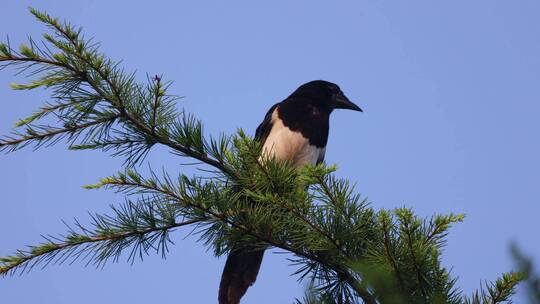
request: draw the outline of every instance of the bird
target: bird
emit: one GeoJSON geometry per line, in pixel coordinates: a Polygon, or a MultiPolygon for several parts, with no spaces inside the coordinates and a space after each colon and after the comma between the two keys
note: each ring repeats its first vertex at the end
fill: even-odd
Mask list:
{"type": "MultiPolygon", "coordinates": [[[[254,137],[261,145],[261,157],[270,156],[281,161],[289,161],[293,167],[298,168],[309,164],[313,165],[324,161],[329,131],[329,121],[330,115],[334,109],[345,109],[363,112],[360,107],[348,99],[338,85],[324,80],[315,80],[306,83],[297,88],[292,94],[282,101],[273,105],[266,114],[262,122],[257,128],[254,137]]],[[[233,247],[228,256],[223,270],[219,288],[218,299],[219,304],[238,304],[249,287],[255,283],[264,254],[264,250],[260,249],[255,250],[237,249],[233,247]]]]}

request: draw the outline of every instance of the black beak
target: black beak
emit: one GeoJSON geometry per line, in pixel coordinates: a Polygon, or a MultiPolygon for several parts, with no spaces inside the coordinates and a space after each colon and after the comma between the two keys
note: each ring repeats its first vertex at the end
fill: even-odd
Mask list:
{"type": "Polygon", "coordinates": [[[339,94],[334,97],[334,108],[339,109],[347,109],[356,111],[363,112],[363,111],[359,106],[352,102],[343,94],[339,94]]]}

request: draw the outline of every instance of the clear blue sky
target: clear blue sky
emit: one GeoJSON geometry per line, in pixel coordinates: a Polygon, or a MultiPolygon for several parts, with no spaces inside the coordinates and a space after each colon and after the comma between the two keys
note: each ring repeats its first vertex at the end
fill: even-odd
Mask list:
{"type": "MultiPolygon", "coordinates": [[[[208,133],[231,132],[240,127],[253,132],[269,106],[280,100],[305,81],[322,78],[338,83],[350,98],[366,110],[364,114],[342,111],[333,114],[326,162],[339,164],[339,174],[357,183],[360,193],[367,195],[375,208],[411,207],[424,216],[447,212],[466,213],[466,221],[452,229],[443,262],[459,277],[458,285],[468,292],[512,267],[508,249],[510,241],[516,241],[540,263],[539,218],[540,176],[540,1],[487,1],[399,1],[365,0],[355,1],[274,1],[256,4],[251,1],[192,1],[181,4],[171,1],[0,1],[0,37],[8,35],[15,46],[28,34],[38,36],[44,29],[26,11],[28,4],[69,19],[103,44],[102,50],[144,78],[146,73],[161,74],[175,82],[170,91],[186,97],[180,104],[205,122],[208,133]]],[[[33,271],[27,275],[0,280],[1,303],[214,303],[223,259],[216,259],[192,238],[183,240],[186,231],[178,231],[166,261],[152,255],[143,262],[111,264],[100,270],[77,263],[33,271]]],[[[40,241],[39,235],[66,231],[60,220],[76,217],[85,223],[88,211],[108,211],[108,204],[122,201],[120,197],[105,191],[87,191],[80,187],[117,171],[122,162],[99,152],[68,152],[63,145],[34,152],[30,149],[0,156],[0,187],[2,191],[0,231],[0,256],[12,253],[14,249],[40,241]]],[[[249,291],[244,303],[290,303],[304,288],[295,281],[283,255],[267,254],[257,284],[249,291]]],[[[45,92],[12,92],[7,85],[15,80],[12,69],[0,72],[0,134],[8,134],[13,122],[47,100],[45,92]]],[[[176,173],[180,168],[181,160],[157,148],[148,160],[156,167],[163,166],[176,173]]]]}

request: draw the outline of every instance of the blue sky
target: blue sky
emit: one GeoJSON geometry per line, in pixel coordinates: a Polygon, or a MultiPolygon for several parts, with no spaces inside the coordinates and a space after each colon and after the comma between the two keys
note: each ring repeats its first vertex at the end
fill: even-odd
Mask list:
{"type": "MultiPolygon", "coordinates": [[[[381,1],[275,1],[255,4],[251,1],[151,1],[1,1],[0,37],[8,35],[15,46],[29,34],[36,37],[45,29],[26,12],[29,5],[68,19],[102,42],[102,50],[114,59],[122,60],[127,70],[137,70],[139,77],[163,73],[165,78],[175,80],[170,92],[186,97],[179,104],[204,121],[208,134],[231,133],[240,127],[252,133],[269,106],[287,96],[298,84],[318,78],[337,82],[348,96],[364,109],[365,113],[339,111],[333,114],[326,160],[339,166],[338,174],[357,183],[357,190],[368,197],[375,208],[411,207],[424,217],[437,213],[466,213],[466,221],[451,230],[443,261],[459,279],[458,285],[468,292],[512,267],[508,246],[513,240],[540,262],[539,227],[540,131],[540,2],[531,0],[381,1]]],[[[167,260],[154,255],[132,266],[126,263],[111,264],[100,270],[80,264],[53,266],[0,281],[0,293],[5,303],[214,303],[224,259],[216,259],[192,238],[183,239],[188,231],[177,231],[167,260]]],[[[87,211],[108,212],[108,205],[122,200],[108,191],[87,191],[80,187],[119,170],[122,162],[97,151],[70,152],[62,145],[34,152],[30,149],[0,156],[0,182],[2,193],[0,231],[0,257],[16,249],[40,241],[40,234],[65,232],[61,219],[88,221],[87,211]]],[[[250,289],[243,303],[290,303],[304,288],[295,281],[283,255],[267,254],[257,284],[250,289]]],[[[12,70],[0,71],[0,134],[7,134],[15,120],[26,115],[47,100],[47,92],[13,92],[7,85],[17,79],[12,70]]],[[[183,161],[161,149],[155,149],[147,161],[177,173],[183,161]]]]}

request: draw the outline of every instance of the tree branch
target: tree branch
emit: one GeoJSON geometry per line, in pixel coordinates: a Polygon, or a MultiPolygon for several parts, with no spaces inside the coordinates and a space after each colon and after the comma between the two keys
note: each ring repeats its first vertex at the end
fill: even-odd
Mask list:
{"type": "Polygon", "coordinates": [[[394,258],[390,250],[389,237],[388,232],[389,234],[389,228],[387,227],[387,223],[384,219],[382,220],[384,239],[384,246],[386,254],[391,263],[392,267],[393,268],[396,275],[401,288],[403,288],[403,279],[402,279],[400,271],[394,258]]]}
{"type": "Polygon", "coordinates": [[[124,181],[112,180],[108,179],[95,187],[104,186],[112,186],[140,188],[153,192],[165,195],[175,200],[181,204],[197,209],[212,217],[240,230],[247,235],[249,235],[271,246],[288,251],[296,255],[316,262],[326,266],[335,271],[341,279],[349,285],[363,300],[367,304],[377,304],[374,296],[363,287],[361,283],[356,280],[348,271],[333,263],[323,259],[311,252],[307,252],[302,249],[293,247],[285,242],[273,239],[272,237],[256,232],[258,227],[249,227],[232,220],[226,215],[214,211],[209,207],[204,207],[190,201],[184,199],[170,190],[160,188],[157,183],[139,183],[124,181]]]}
{"type": "MultiPolygon", "coordinates": [[[[334,238],[320,227],[313,223],[302,214],[300,213],[283,200],[279,199],[281,206],[294,215],[299,219],[306,224],[320,235],[325,238],[342,254],[345,259],[349,259],[347,254],[334,238]]],[[[261,162],[260,158],[253,155],[251,156],[255,158],[254,160],[259,168],[264,174],[267,180],[267,181],[271,183],[273,190],[275,187],[271,177],[266,167],[261,162]]]]}
{"type": "Polygon", "coordinates": [[[21,137],[17,139],[7,140],[4,141],[0,140],[0,150],[1,150],[9,146],[16,146],[22,143],[28,142],[34,140],[40,141],[47,138],[51,138],[55,136],[71,132],[81,131],[89,127],[96,126],[108,122],[112,122],[116,119],[120,117],[120,115],[112,115],[112,116],[100,119],[83,124],[72,126],[68,126],[64,128],[59,128],[53,131],[43,133],[39,134],[27,135],[21,137]]]}
{"type": "Polygon", "coordinates": [[[54,254],[52,253],[87,244],[106,241],[112,241],[136,236],[140,236],[154,232],[164,231],[200,222],[205,219],[192,219],[172,224],[144,229],[128,231],[119,233],[115,233],[99,236],[91,237],[80,235],[78,240],[71,241],[60,243],[53,243],[51,242],[43,244],[43,246],[36,246],[27,254],[20,252],[14,257],[16,262],[10,263],[8,258],[3,258],[0,261],[5,264],[0,266],[0,275],[6,275],[11,271],[45,255],[54,254]]]}

